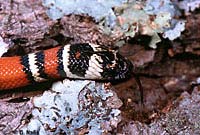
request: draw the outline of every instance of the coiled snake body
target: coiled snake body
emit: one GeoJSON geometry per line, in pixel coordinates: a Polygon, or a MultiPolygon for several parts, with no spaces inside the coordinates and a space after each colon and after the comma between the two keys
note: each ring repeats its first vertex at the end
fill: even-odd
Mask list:
{"type": "Polygon", "coordinates": [[[85,43],[86,44],[78,44],[68,45],[57,47],[47,50],[34,53],[28,54],[24,56],[6,57],[0,58],[0,90],[11,89],[21,87],[38,82],[42,82],[52,78],[52,79],[63,78],[87,79],[96,80],[108,80],[123,79],[131,75],[132,70],[132,66],[131,62],[127,59],[123,57],[115,50],[109,48],[105,46],[85,43]]]}

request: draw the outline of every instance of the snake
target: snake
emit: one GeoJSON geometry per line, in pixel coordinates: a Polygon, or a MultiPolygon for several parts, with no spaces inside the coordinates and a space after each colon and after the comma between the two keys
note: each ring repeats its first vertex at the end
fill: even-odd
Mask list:
{"type": "Polygon", "coordinates": [[[65,78],[78,79],[97,80],[101,80],[112,81],[124,79],[130,76],[133,68],[131,61],[121,55],[118,50],[107,46],[89,43],[77,43],[73,44],[68,44],[63,46],[59,46],[49,49],[27,54],[22,56],[2,57],[0,59],[0,90],[5,90],[18,88],[27,86],[28,85],[32,85],[52,79],[60,79],[65,78]]]}

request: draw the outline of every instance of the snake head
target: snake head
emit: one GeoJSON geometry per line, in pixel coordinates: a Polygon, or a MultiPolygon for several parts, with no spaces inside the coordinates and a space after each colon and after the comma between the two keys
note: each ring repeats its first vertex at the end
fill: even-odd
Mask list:
{"type": "Polygon", "coordinates": [[[123,79],[128,78],[132,75],[133,66],[131,62],[126,58],[119,54],[119,52],[115,50],[110,50],[107,52],[102,52],[104,53],[100,54],[101,56],[102,62],[102,66],[103,72],[101,72],[101,75],[103,79],[112,80],[119,80],[123,79]]]}
{"type": "Polygon", "coordinates": [[[115,49],[107,47],[107,46],[92,44],[84,43],[86,44],[75,44],[70,46],[69,51],[68,66],[69,67],[65,68],[69,70],[66,70],[71,72],[65,72],[67,73],[67,77],[72,78],[88,79],[99,80],[115,80],[124,79],[130,77],[132,73],[133,66],[131,62],[126,58],[120,55],[118,51],[115,49]]]}

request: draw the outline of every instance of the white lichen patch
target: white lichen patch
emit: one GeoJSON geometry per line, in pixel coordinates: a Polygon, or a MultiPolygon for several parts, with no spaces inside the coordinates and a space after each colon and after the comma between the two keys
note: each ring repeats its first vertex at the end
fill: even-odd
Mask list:
{"type": "Polygon", "coordinates": [[[105,132],[112,131],[117,125],[120,121],[120,110],[117,109],[122,105],[121,101],[117,98],[116,94],[109,88],[105,87],[103,83],[96,83],[93,81],[86,81],[88,80],[80,81],[75,81],[65,80],[62,82],[53,83],[52,90],[46,91],[41,96],[35,97],[32,100],[34,105],[34,109],[32,111],[33,118],[31,119],[29,123],[22,128],[19,133],[25,135],[29,133],[39,133],[43,135],[56,134],[62,134],[60,133],[71,134],[86,133],[91,135],[96,134],[96,135],[101,134],[105,132]],[[114,101],[116,103],[110,103],[114,101]],[[109,105],[112,104],[112,106],[109,105]]]}
{"type": "Polygon", "coordinates": [[[47,14],[50,18],[54,19],[58,19],[65,15],[74,14],[83,14],[91,16],[97,21],[99,21],[104,18],[106,18],[108,24],[113,25],[111,24],[116,22],[115,21],[116,17],[112,9],[112,7],[117,6],[127,1],[128,0],[108,0],[110,1],[102,0],[72,0],[68,1],[64,0],[43,0],[43,5],[47,7],[48,7],[47,14]]]}
{"type": "Polygon", "coordinates": [[[188,0],[178,1],[176,0],[176,2],[179,8],[184,10],[185,12],[185,14],[189,15],[187,14],[192,14],[190,12],[196,11],[194,10],[200,8],[200,1],[198,0],[188,0]]]}
{"type": "Polygon", "coordinates": [[[170,39],[176,39],[174,38],[180,37],[180,33],[185,29],[185,25],[181,25],[181,29],[175,28],[172,27],[177,25],[180,26],[179,23],[185,24],[181,20],[177,20],[176,21],[175,16],[180,16],[180,12],[179,11],[173,3],[169,0],[147,0],[146,2],[140,1],[142,2],[136,1],[134,1],[124,4],[124,6],[116,7],[115,10],[118,20],[117,26],[115,28],[112,32],[115,33],[120,33],[126,37],[133,37],[139,33],[142,35],[146,35],[151,36],[151,40],[149,44],[150,48],[156,48],[157,42],[158,44],[161,40],[161,39],[158,34],[165,35],[170,39]],[[169,35],[169,30],[173,30],[174,35],[169,35]],[[175,22],[178,24],[173,24],[170,22],[175,22]],[[162,33],[165,33],[167,30],[167,35],[162,33]]]}
{"type": "Polygon", "coordinates": [[[179,37],[180,37],[182,31],[183,32],[185,29],[185,21],[178,21],[175,25],[173,29],[168,30],[164,32],[163,37],[165,38],[169,38],[167,39],[173,40],[179,37]]]}
{"type": "Polygon", "coordinates": [[[7,53],[8,48],[9,50],[9,45],[4,42],[1,36],[0,38],[0,58],[6,51],[7,53]]]}

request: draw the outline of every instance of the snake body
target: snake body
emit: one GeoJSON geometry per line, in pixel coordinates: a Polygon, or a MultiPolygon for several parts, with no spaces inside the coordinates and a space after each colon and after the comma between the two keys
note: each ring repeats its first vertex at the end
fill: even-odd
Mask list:
{"type": "Polygon", "coordinates": [[[67,78],[80,79],[103,80],[115,80],[127,78],[131,74],[132,70],[132,65],[130,61],[126,58],[121,56],[118,51],[114,50],[102,45],[91,44],[87,43],[81,44],[70,44],[63,46],[61,46],[46,50],[28,54],[23,56],[5,57],[0,58],[0,90],[12,89],[25,86],[30,84],[34,84],[38,82],[42,82],[51,79],[67,78]]]}

